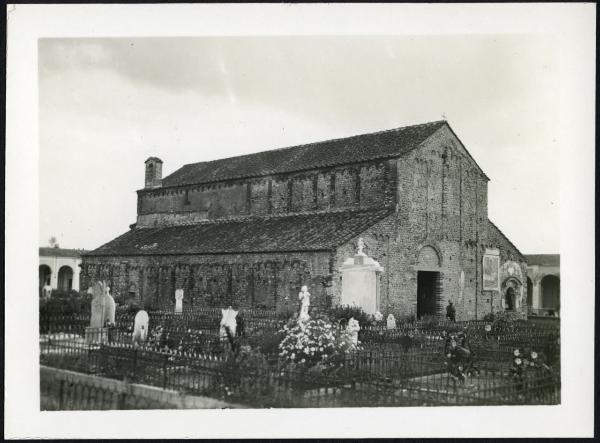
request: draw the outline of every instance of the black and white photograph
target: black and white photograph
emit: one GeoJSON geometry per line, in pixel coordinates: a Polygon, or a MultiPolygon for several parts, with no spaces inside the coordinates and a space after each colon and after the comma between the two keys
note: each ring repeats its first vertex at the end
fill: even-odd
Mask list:
{"type": "MultiPolygon", "coordinates": [[[[8,173],[7,206],[32,194],[33,225],[13,228],[26,237],[30,260],[19,269],[18,297],[31,314],[28,340],[35,413],[47,417],[93,411],[138,411],[140,420],[157,413],[210,410],[221,418],[253,412],[266,421],[283,411],[290,423],[330,411],[352,421],[369,410],[403,422],[412,414],[420,414],[411,436],[429,436],[425,416],[453,412],[455,421],[474,423],[499,409],[508,428],[492,431],[505,436],[527,426],[518,422],[523,410],[547,419],[575,407],[573,362],[568,362],[564,352],[589,353],[593,371],[593,276],[578,283],[569,272],[593,255],[593,95],[571,104],[574,79],[594,95],[594,41],[571,53],[568,46],[595,37],[595,5],[526,5],[541,12],[528,30],[466,29],[394,31],[392,19],[378,32],[367,31],[386,10],[404,22],[411,15],[447,20],[458,5],[372,5],[340,5],[321,16],[343,21],[344,13],[365,8],[366,31],[311,29],[283,33],[277,26],[295,11],[273,5],[193,5],[165,10],[180,13],[182,32],[160,32],[166,20],[147,5],[129,5],[126,13],[162,19],[154,32],[116,27],[104,34],[93,4],[65,10],[100,24],[92,33],[73,23],[73,32],[33,34],[28,41],[35,60],[23,82],[36,83],[25,95],[35,103],[35,139],[28,140],[36,174],[30,190],[16,189],[8,173]],[[259,25],[246,31],[233,20],[217,32],[201,28],[211,15],[240,17],[245,7],[259,25]],[[564,173],[566,154],[587,159],[591,174],[577,182],[564,173]],[[574,108],[588,125],[573,139],[568,133],[574,108]],[[589,237],[589,246],[564,235],[569,223],[582,223],[574,229],[589,237]],[[589,350],[574,343],[573,334],[590,331],[589,350]],[[571,198],[586,177],[592,194],[578,194],[579,204],[571,198]],[[206,12],[195,29],[182,16],[206,12]],[[274,13],[273,28],[260,21],[261,11],[274,13]],[[564,36],[546,24],[566,22],[564,36]],[[571,72],[573,58],[589,70],[571,72]]],[[[514,15],[527,24],[516,5],[478,5],[501,23],[514,15]]],[[[20,4],[9,8],[8,125],[11,136],[11,81],[11,14],[19,17],[20,4]]],[[[296,13],[310,13],[321,5],[297,5],[296,13]]],[[[543,429],[530,430],[517,436],[545,436],[543,429]]],[[[579,405],[582,422],[594,412],[579,405]]],[[[6,316],[15,302],[7,292],[6,316]]],[[[127,6],[105,5],[104,12],[127,6]]],[[[334,426],[322,415],[323,426],[334,426]]]]}

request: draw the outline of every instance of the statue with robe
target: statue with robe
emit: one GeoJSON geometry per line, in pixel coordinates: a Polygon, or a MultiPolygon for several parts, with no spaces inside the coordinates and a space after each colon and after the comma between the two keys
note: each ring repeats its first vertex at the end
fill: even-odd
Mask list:
{"type": "Polygon", "coordinates": [[[309,320],[310,317],[308,313],[310,305],[310,294],[306,285],[301,287],[301,291],[299,294],[300,307],[299,322],[304,323],[309,320]]]}

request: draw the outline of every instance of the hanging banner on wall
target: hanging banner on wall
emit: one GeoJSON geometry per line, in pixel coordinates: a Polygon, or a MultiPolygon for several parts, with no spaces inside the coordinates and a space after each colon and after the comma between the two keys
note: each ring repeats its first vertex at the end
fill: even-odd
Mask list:
{"type": "Polygon", "coordinates": [[[486,254],[483,255],[483,290],[488,290],[499,291],[499,267],[500,269],[499,260],[499,255],[496,251],[492,250],[486,250],[486,254]]]}

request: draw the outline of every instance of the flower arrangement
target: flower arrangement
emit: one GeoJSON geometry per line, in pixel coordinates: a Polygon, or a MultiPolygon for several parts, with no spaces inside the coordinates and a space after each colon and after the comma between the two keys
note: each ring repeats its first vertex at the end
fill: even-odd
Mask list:
{"type": "Polygon", "coordinates": [[[543,356],[532,350],[518,348],[513,351],[511,373],[514,379],[521,381],[525,378],[528,373],[541,369],[549,371],[550,367],[545,364],[543,360],[543,356]]]}
{"type": "Polygon", "coordinates": [[[360,342],[354,340],[354,330],[343,330],[338,334],[330,322],[323,319],[318,318],[309,320],[302,325],[298,324],[287,324],[280,332],[285,336],[279,345],[279,357],[285,362],[306,369],[319,365],[324,368],[333,366],[334,357],[353,352],[360,348],[360,342]]]}

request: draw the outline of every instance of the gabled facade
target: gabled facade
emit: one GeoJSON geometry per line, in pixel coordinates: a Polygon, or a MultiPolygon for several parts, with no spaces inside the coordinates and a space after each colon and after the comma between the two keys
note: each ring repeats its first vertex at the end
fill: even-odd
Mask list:
{"type": "Polygon", "coordinates": [[[162,161],[154,156],[146,161],[146,187],[138,192],[138,216],[130,231],[84,256],[82,280],[87,285],[97,278],[111,279],[113,291],[121,296],[147,300],[164,307],[174,306],[174,289],[184,289],[184,305],[238,305],[273,308],[297,304],[296,296],[301,285],[308,284],[314,305],[339,303],[342,288],[339,267],[355,251],[358,238],[364,238],[367,253],[386,269],[380,280],[380,311],[401,317],[443,315],[448,300],[454,300],[458,318],[479,318],[492,310],[505,309],[501,283],[496,294],[482,287],[482,258],[487,250],[499,250],[501,264],[515,263],[522,278],[509,280],[515,299],[510,308],[519,312],[522,300],[526,300],[526,264],[523,255],[487,219],[487,184],[489,180],[445,121],[441,121],[220,160],[187,165],[164,178],[160,176],[162,161]]]}

